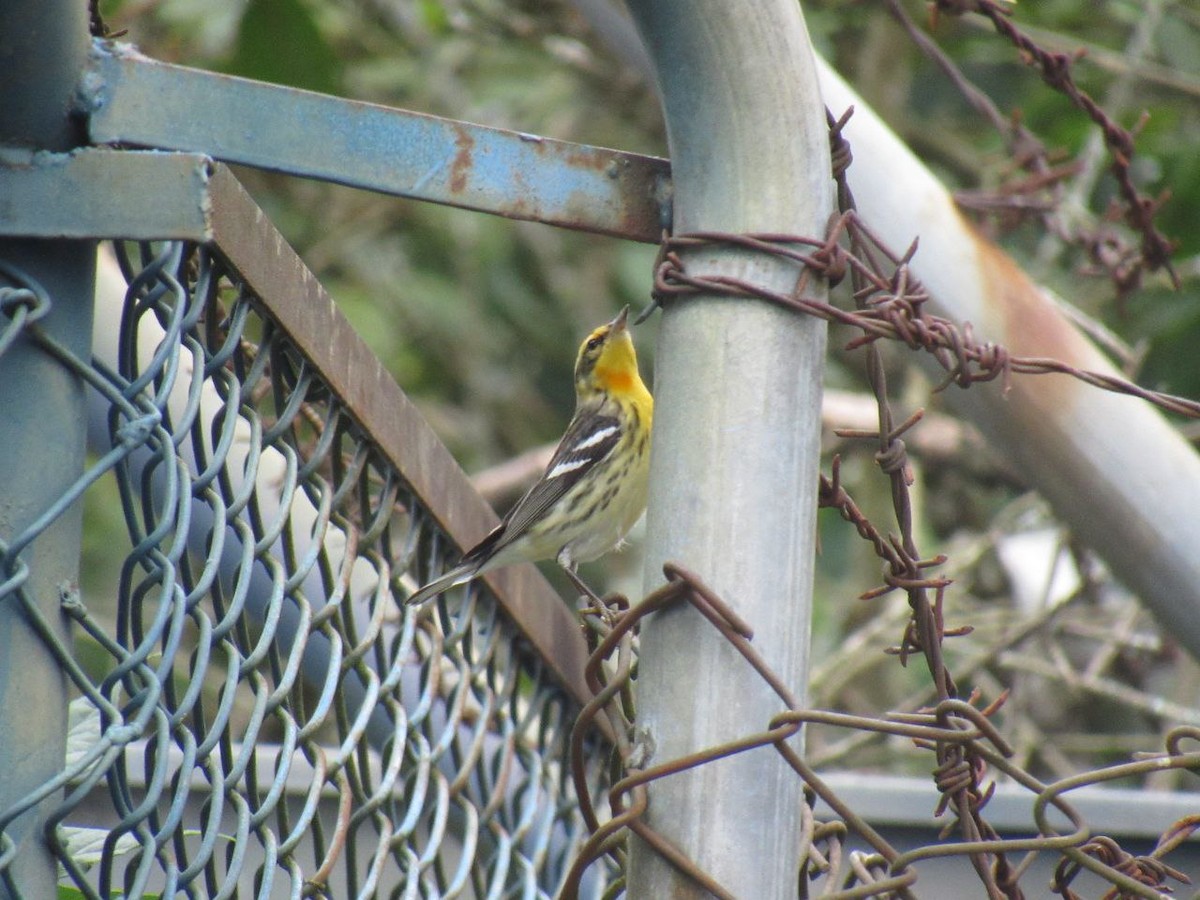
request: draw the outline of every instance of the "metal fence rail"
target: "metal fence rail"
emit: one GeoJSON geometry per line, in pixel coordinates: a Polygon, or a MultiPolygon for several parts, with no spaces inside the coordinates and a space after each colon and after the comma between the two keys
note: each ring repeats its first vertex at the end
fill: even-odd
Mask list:
{"type": "MultiPolygon", "coordinates": [[[[571,615],[532,571],[514,573],[526,603],[552,603],[524,636],[482,586],[450,593],[431,614],[400,613],[392,594],[445,564],[459,542],[487,526],[490,512],[460,490],[465,481],[446,454],[421,453],[427,437],[402,407],[375,436],[360,423],[370,376],[351,392],[341,374],[378,371],[356,342],[334,340],[344,324],[321,289],[223,169],[211,183],[213,240],[115,244],[125,295],[115,309],[99,301],[96,360],[80,359],[40,332],[36,321],[55,300],[19,271],[6,267],[0,280],[0,353],[26,339],[89,387],[93,456],[83,477],[7,548],[0,603],[19,603],[73,688],[73,726],[61,774],[0,815],[0,886],[22,897],[9,868],[23,848],[14,824],[45,798],[57,798],[45,834],[68,882],[89,897],[160,895],[219,896],[545,896],[554,894],[585,831],[564,761],[577,702],[563,685],[583,639],[568,627],[571,615]],[[120,509],[127,536],[106,549],[119,562],[113,582],[84,572],[79,589],[63,590],[62,608],[75,624],[73,647],[59,640],[24,587],[41,530],[78,499],[120,509]],[[557,640],[557,673],[535,649],[557,640]],[[407,473],[393,463],[397,442],[410,451],[407,473]],[[93,853],[78,847],[88,837],[99,843],[93,853]],[[271,306],[286,296],[290,314],[271,306]]],[[[586,887],[599,893],[612,872],[599,872],[586,887]]]]}

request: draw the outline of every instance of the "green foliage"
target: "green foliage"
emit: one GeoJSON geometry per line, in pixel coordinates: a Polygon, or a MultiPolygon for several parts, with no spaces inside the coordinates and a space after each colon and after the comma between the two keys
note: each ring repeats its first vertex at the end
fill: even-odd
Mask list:
{"type": "Polygon", "coordinates": [[[328,93],[336,93],[340,87],[341,61],[305,3],[300,0],[251,0],[246,5],[240,20],[232,55],[227,66],[227,70],[250,78],[328,93]]]}
{"type": "MultiPolygon", "coordinates": [[[[56,894],[57,900],[86,900],[87,895],[74,886],[58,884],[56,894]]],[[[157,900],[162,895],[154,894],[142,894],[142,900],[157,900]]],[[[119,892],[115,892],[110,895],[111,900],[124,900],[125,895],[119,892]]]]}

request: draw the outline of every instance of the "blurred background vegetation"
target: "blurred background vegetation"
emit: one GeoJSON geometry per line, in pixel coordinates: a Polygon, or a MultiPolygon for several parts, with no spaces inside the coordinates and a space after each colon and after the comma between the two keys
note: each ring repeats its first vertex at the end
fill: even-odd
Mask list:
{"type": "MultiPolygon", "coordinates": [[[[239,175],[470,473],[477,473],[558,437],[573,405],[570,371],[579,338],[626,303],[638,310],[647,303],[654,248],[242,169],[239,175]]],[[[637,49],[601,36],[595,25],[605,0],[102,0],[100,8],[108,27],[155,58],[550,137],[664,156],[666,145],[656,99],[634,63],[637,49]]],[[[1200,397],[1200,307],[1195,296],[1200,279],[1200,155],[1200,11],[1191,0],[1042,0],[1013,7],[1015,22],[1048,48],[1086,51],[1073,69],[1078,82],[1127,128],[1149,113],[1138,137],[1135,171],[1146,193],[1171,192],[1159,225],[1178,243],[1179,292],[1159,273],[1123,300],[1104,276],[1089,276],[1083,255],[1034,221],[980,217],[979,224],[1090,321],[1111,331],[1118,363],[1145,385],[1200,397]]],[[[1082,573],[1091,564],[1014,474],[953,421],[938,420],[914,441],[922,550],[953,554],[952,616],[987,630],[1009,628],[1022,602],[1021,577],[997,536],[1046,533],[1054,554],[1065,553],[1082,573]]],[[[975,114],[878,1],[804,3],[813,42],[953,190],[990,191],[1017,174],[1001,138],[975,114]]],[[[854,597],[878,583],[878,563],[851,530],[829,513],[822,516],[815,700],[842,708],[875,712],[898,703],[929,680],[913,665],[902,676],[880,649],[898,640],[907,606],[859,603],[854,597]]],[[[1115,190],[1092,125],[980,20],[930,17],[923,3],[909,2],[907,10],[1004,113],[1015,116],[1081,170],[1066,181],[1061,217],[1070,224],[1118,228],[1104,218],[1115,190]]],[[[1069,769],[1071,752],[1095,757],[1157,747],[1164,720],[1125,704],[1117,716],[1092,694],[1064,686],[1049,699],[1044,689],[1022,722],[1032,768],[1069,769]],[[1079,739],[1058,744],[1064,759],[1050,759],[1037,730],[1049,720],[1079,739]]],[[[1172,666],[1172,692],[1194,697],[1196,668],[1159,635],[1144,653],[1118,654],[1116,680],[1137,690],[1155,690],[1154,676],[1172,666]]],[[[843,452],[845,482],[872,518],[887,523],[888,488],[865,450],[829,438],[829,450],[843,452]]],[[[843,404],[831,419],[852,420],[864,385],[854,364],[833,358],[827,384],[843,404]]],[[[981,663],[961,682],[982,684],[995,697],[1028,647],[1012,645],[981,663]]],[[[904,409],[939,406],[928,385],[895,353],[895,395],[904,409]]],[[[590,574],[636,593],[641,583],[637,550],[599,562],[590,574]]],[[[646,368],[653,370],[655,319],[635,335],[646,368]]],[[[1147,620],[1135,619],[1132,632],[1154,632],[1147,620]]]]}

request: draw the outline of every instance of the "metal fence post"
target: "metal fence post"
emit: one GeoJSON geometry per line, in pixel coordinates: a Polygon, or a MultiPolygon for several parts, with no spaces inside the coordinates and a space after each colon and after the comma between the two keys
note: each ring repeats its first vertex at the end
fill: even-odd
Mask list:
{"type": "MultiPolygon", "coordinates": [[[[58,499],[83,470],[86,422],[84,385],[23,333],[0,357],[0,459],[5,467],[0,482],[0,540],[7,547],[58,499]]],[[[7,0],[0,4],[0,148],[20,165],[49,164],[27,151],[66,151],[77,143],[77,125],[71,121],[70,110],[89,47],[87,4],[74,0],[7,0]]],[[[0,593],[0,816],[61,771],[65,763],[67,693],[64,675],[41,638],[32,630],[16,589],[0,593]]],[[[42,330],[86,360],[90,353],[95,246],[92,242],[0,239],[0,261],[17,269],[46,290],[52,304],[49,314],[38,323],[42,330]]],[[[60,610],[60,589],[76,581],[79,564],[81,516],[78,504],[51,524],[19,556],[30,575],[19,590],[37,606],[63,643],[68,635],[60,610]]],[[[10,865],[0,869],[0,896],[55,897],[56,867],[40,834],[53,800],[47,800],[10,823],[0,836],[17,844],[10,865]]],[[[0,584],[11,581],[15,561],[7,560],[0,584]]],[[[0,314],[0,332],[12,323],[0,314]]],[[[0,859],[5,858],[5,842],[0,840],[0,859]]]]}
{"type": "MultiPolygon", "coordinates": [[[[661,583],[660,565],[670,559],[692,569],[736,608],[755,629],[757,648],[800,698],[805,695],[815,524],[824,325],[753,301],[699,297],[668,308],[663,318],[656,367],[656,415],[648,528],[647,589],[661,583]]],[[[630,9],[653,60],[664,104],[675,184],[674,233],[703,230],[823,234],[832,206],[827,132],[803,16],[794,0],[630,1],[630,9]]],[[[795,897],[800,843],[801,781],[766,747],[651,784],[648,822],[737,897],[795,897]]],[[[655,764],[764,729],[781,704],[700,615],[682,606],[656,615],[643,626],[637,693],[638,724],[648,730],[655,764]]],[[[684,257],[688,272],[735,276],[786,291],[794,285],[797,268],[750,253],[705,251],[684,257]]],[[[638,841],[630,858],[630,897],[700,897],[704,892],[638,841]]]]}

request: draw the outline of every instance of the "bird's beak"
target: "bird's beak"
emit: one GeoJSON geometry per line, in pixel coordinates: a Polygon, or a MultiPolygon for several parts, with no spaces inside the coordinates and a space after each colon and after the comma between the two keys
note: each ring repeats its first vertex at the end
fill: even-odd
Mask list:
{"type": "Polygon", "coordinates": [[[614,333],[626,330],[629,308],[627,304],[610,324],[610,331],[614,333]]]}

